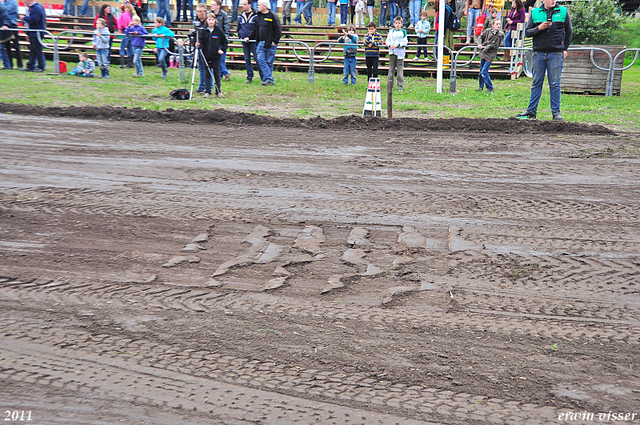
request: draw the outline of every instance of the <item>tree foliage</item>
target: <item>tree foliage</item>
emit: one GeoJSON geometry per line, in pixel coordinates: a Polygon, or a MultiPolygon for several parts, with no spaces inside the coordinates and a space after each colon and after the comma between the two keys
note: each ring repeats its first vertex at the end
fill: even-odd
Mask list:
{"type": "Polygon", "coordinates": [[[572,44],[609,44],[612,38],[613,32],[620,28],[623,18],[618,12],[619,6],[615,0],[580,0],[571,2],[570,14],[573,27],[573,37],[572,44]]]}

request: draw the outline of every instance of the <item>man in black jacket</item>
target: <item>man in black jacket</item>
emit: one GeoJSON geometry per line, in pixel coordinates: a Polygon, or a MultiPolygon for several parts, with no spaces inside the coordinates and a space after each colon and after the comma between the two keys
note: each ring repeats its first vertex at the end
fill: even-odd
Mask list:
{"type": "Polygon", "coordinates": [[[258,0],[258,14],[254,29],[250,37],[245,37],[245,41],[252,39],[257,41],[256,52],[257,63],[260,72],[263,86],[275,85],[273,74],[273,69],[277,47],[282,34],[280,22],[278,16],[270,10],[270,4],[269,0],[258,0]]]}
{"type": "Polygon", "coordinates": [[[247,75],[246,83],[251,83],[254,76],[253,66],[251,60],[252,55],[255,61],[256,58],[256,43],[244,41],[245,38],[250,36],[252,34],[255,27],[255,23],[257,18],[256,12],[251,8],[251,4],[249,0],[242,0],[243,13],[239,15],[238,22],[238,36],[242,41],[245,64],[247,75]]]}
{"type": "Polygon", "coordinates": [[[550,101],[553,120],[563,121],[560,111],[561,97],[561,77],[563,62],[572,39],[572,24],[567,9],[556,5],[556,0],[543,0],[543,5],[531,11],[530,18],[526,28],[526,37],[533,37],[533,76],[531,94],[529,106],[525,112],[517,114],[515,118],[524,119],[535,119],[537,115],[537,110],[543,87],[545,75],[549,78],[550,101]]]}

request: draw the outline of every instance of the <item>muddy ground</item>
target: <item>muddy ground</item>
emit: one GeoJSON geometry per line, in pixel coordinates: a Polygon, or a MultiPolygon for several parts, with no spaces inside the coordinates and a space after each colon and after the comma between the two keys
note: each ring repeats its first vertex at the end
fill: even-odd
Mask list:
{"type": "Polygon", "coordinates": [[[616,133],[600,126],[507,120],[366,120],[359,118],[288,120],[219,111],[149,111],[108,108],[45,108],[0,104],[0,410],[6,423],[19,422],[21,414],[35,424],[447,424],[640,423],[640,134],[616,133]]]}

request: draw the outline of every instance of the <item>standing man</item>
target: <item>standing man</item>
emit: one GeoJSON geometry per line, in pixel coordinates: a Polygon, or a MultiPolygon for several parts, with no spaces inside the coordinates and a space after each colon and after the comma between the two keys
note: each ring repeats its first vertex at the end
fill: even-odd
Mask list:
{"type": "Polygon", "coordinates": [[[170,7],[170,0],[156,0],[156,17],[162,17],[165,21],[165,26],[170,27],[172,21],[170,7]]]}
{"type": "Polygon", "coordinates": [[[251,59],[252,55],[255,61],[256,59],[256,43],[253,41],[244,41],[246,38],[250,37],[254,29],[257,17],[256,13],[252,8],[249,0],[242,0],[242,5],[243,11],[238,20],[238,36],[242,41],[245,64],[247,75],[246,83],[251,83],[254,76],[254,73],[251,59]]]}
{"type": "MultiPolygon", "coordinates": [[[[221,10],[221,4],[222,0],[212,0],[211,7],[211,11],[216,16],[217,24],[223,31],[228,40],[230,37],[230,27],[229,18],[225,11],[221,10]]],[[[221,56],[220,61],[220,75],[224,78],[225,82],[230,80],[230,73],[226,66],[226,52],[221,56]]]]}
{"type": "MultiPolygon", "coordinates": [[[[17,59],[16,63],[19,70],[23,67],[23,60],[22,60],[19,42],[19,35],[17,31],[12,31],[13,37],[12,39],[5,42],[4,47],[6,50],[5,55],[7,59],[4,64],[4,69],[12,69],[13,56],[17,59]],[[14,56],[12,54],[10,49],[13,44],[14,56]]],[[[9,29],[18,29],[18,4],[16,0],[4,0],[4,7],[10,22],[8,26],[9,29]]]]}
{"type": "Polygon", "coordinates": [[[548,76],[550,95],[550,103],[553,120],[563,121],[560,111],[561,99],[561,77],[563,62],[572,39],[572,25],[567,9],[556,5],[556,0],[543,0],[543,5],[532,10],[530,18],[526,28],[526,37],[533,37],[533,76],[530,101],[528,108],[525,112],[517,114],[515,118],[524,119],[536,119],[537,110],[543,87],[545,74],[548,76]]]}
{"type": "MultiPolygon", "coordinates": [[[[476,21],[478,17],[485,7],[485,0],[467,0],[465,4],[465,8],[463,12],[464,15],[467,16],[467,22],[466,43],[472,43],[472,36],[474,38],[476,21]]],[[[477,39],[475,44],[479,44],[477,39]]]]}
{"type": "MultiPolygon", "coordinates": [[[[22,71],[37,72],[44,72],[46,64],[43,49],[41,42],[41,35],[39,31],[29,31],[28,34],[30,53],[29,51],[29,59],[26,66],[22,71]]],[[[23,21],[27,24],[29,29],[46,29],[46,16],[44,8],[35,0],[26,0],[26,2],[28,9],[23,21]]]]}
{"type": "Polygon", "coordinates": [[[282,34],[280,22],[276,14],[270,10],[270,4],[269,0],[258,0],[258,14],[253,33],[248,37],[243,40],[246,42],[251,38],[257,41],[256,52],[257,62],[261,77],[263,86],[271,86],[275,85],[273,74],[273,68],[277,46],[282,34]]]}
{"type": "MultiPolygon", "coordinates": [[[[198,31],[201,28],[207,28],[207,5],[204,3],[199,3],[196,7],[196,18],[194,21],[194,30],[190,33],[189,42],[191,46],[195,46],[197,41],[198,31]]],[[[197,62],[199,74],[199,84],[197,89],[197,93],[203,94],[208,91],[211,92],[213,87],[213,82],[211,78],[209,81],[211,85],[207,88],[205,85],[206,72],[208,72],[204,57],[200,49],[198,52],[197,62]]]]}

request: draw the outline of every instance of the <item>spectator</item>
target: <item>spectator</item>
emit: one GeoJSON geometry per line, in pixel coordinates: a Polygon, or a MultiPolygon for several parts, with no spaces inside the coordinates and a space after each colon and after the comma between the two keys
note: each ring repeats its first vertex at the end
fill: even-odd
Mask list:
{"type": "Polygon", "coordinates": [[[14,36],[13,32],[9,31],[11,21],[7,12],[4,6],[4,2],[0,2],[0,58],[3,64],[3,69],[12,69],[10,57],[5,48],[5,43],[11,40],[14,36]]]}
{"type": "Polygon", "coordinates": [[[170,27],[172,21],[170,7],[170,0],[156,0],[156,16],[164,18],[166,23],[166,27],[170,27]]]}
{"type": "Polygon", "coordinates": [[[421,19],[421,0],[410,0],[409,5],[409,10],[411,22],[409,28],[415,28],[415,27],[421,19]]]}
{"type": "Polygon", "coordinates": [[[494,87],[492,83],[489,71],[491,64],[495,59],[498,53],[498,49],[502,45],[504,34],[501,30],[502,24],[500,19],[496,19],[492,22],[492,26],[482,32],[478,46],[481,51],[480,55],[481,59],[479,78],[479,88],[475,91],[483,91],[486,85],[487,92],[494,92],[494,87]]]}
{"type": "Polygon", "coordinates": [[[350,5],[350,23],[353,25],[355,21],[355,11],[358,0],[351,0],[349,1],[350,5]]]}
{"type": "MultiPolygon", "coordinates": [[[[291,25],[291,8],[293,1],[294,0],[284,0],[283,3],[282,17],[283,19],[283,25],[291,25]]],[[[255,9],[252,4],[252,8],[255,12],[255,9]]],[[[256,5],[257,7],[257,2],[256,5]]]]}
{"type": "Polygon", "coordinates": [[[387,17],[389,10],[389,0],[380,0],[380,7],[379,26],[382,27],[388,27],[387,21],[387,17]]]}
{"type": "Polygon", "coordinates": [[[250,36],[253,32],[257,18],[256,11],[252,9],[249,0],[242,0],[243,11],[238,20],[238,36],[242,41],[245,64],[247,75],[246,83],[251,83],[253,79],[254,75],[253,65],[251,60],[252,56],[256,61],[256,43],[253,41],[244,41],[245,38],[250,36]]]}
{"type": "MultiPolygon", "coordinates": [[[[16,57],[16,64],[18,69],[23,68],[23,62],[20,49],[19,36],[16,31],[11,31],[13,37],[4,43],[5,54],[4,69],[13,69],[13,57],[16,57]],[[13,46],[14,53],[12,56],[11,47],[13,46]]],[[[4,7],[10,22],[7,26],[10,29],[18,29],[18,4],[16,0],[4,0],[4,7]]]]}
{"type": "Polygon", "coordinates": [[[388,11],[389,11],[390,22],[390,26],[394,28],[395,17],[398,16],[397,5],[397,0],[389,0],[389,7],[388,11]]]}
{"type": "MultiPolygon", "coordinates": [[[[43,49],[41,42],[41,35],[40,31],[28,31],[27,33],[29,40],[29,59],[23,71],[36,72],[44,72],[46,64],[43,49]]],[[[46,16],[44,8],[35,0],[25,0],[28,7],[27,12],[23,20],[30,30],[41,30],[46,29],[46,16]]]]}
{"type": "Polygon", "coordinates": [[[308,0],[304,1],[297,1],[297,7],[298,7],[296,16],[293,21],[299,25],[302,25],[302,21],[301,16],[304,16],[307,26],[313,25],[313,16],[312,14],[313,0],[308,0]]]}
{"type": "Polygon", "coordinates": [[[104,19],[100,18],[95,22],[96,28],[93,35],[92,47],[96,50],[96,58],[101,71],[101,78],[109,79],[109,61],[110,33],[106,27],[107,23],[104,19]]]}
{"type": "Polygon", "coordinates": [[[365,1],[366,0],[357,0],[357,3],[355,9],[355,15],[356,13],[355,22],[355,26],[358,27],[364,27],[365,23],[364,22],[364,15],[366,11],[367,7],[365,1]]]}
{"type": "Polygon", "coordinates": [[[403,91],[403,85],[404,81],[403,74],[405,51],[408,41],[406,30],[403,27],[403,19],[398,15],[394,20],[394,27],[390,30],[385,43],[389,50],[389,60],[388,83],[388,87],[392,90],[394,82],[394,74],[397,74],[397,84],[399,93],[403,91]]]}
{"type": "Polygon", "coordinates": [[[93,78],[94,76],[95,64],[93,60],[89,58],[87,52],[79,52],[79,62],[77,66],[67,73],[70,75],[76,75],[74,76],[93,78]]]}
{"type": "Polygon", "coordinates": [[[485,5],[485,0],[466,0],[465,7],[463,12],[464,16],[467,16],[467,20],[466,43],[472,43],[472,38],[474,37],[476,21],[477,18],[484,9],[485,5]]]}
{"type": "Polygon", "coordinates": [[[227,38],[221,27],[217,26],[216,15],[212,12],[207,15],[207,27],[199,29],[199,40],[196,46],[201,47],[208,69],[205,75],[205,86],[207,89],[204,95],[205,98],[211,96],[211,85],[210,80],[213,73],[215,81],[216,97],[223,97],[221,90],[220,60],[226,49],[228,44],[227,38]]]}
{"type": "Polygon", "coordinates": [[[425,61],[427,58],[427,51],[426,47],[427,43],[427,38],[431,28],[430,22],[428,20],[428,15],[426,11],[422,11],[420,15],[422,19],[418,21],[415,26],[415,31],[417,35],[417,52],[415,58],[416,60],[420,59],[421,53],[424,54],[425,61]]]}
{"type": "Polygon", "coordinates": [[[140,18],[136,15],[125,30],[125,33],[131,37],[131,43],[134,53],[134,63],[136,71],[133,75],[134,78],[143,77],[143,67],[141,57],[146,43],[144,36],[148,35],[148,33],[144,27],[142,27],[140,18]]]}
{"type": "Polygon", "coordinates": [[[349,4],[349,0],[339,0],[340,4],[340,14],[341,26],[345,26],[347,25],[348,17],[349,4]]]}
{"type": "Polygon", "coordinates": [[[367,82],[372,78],[378,78],[379,50],[380,46],[384,46],[384,41],[381,35],[376,30],[376,25],[375,21],[370,21],[367,28],[368,32],[364,39],[365,51],[365,56],[367,71],[367,82]]]}
{"type": "MultiPolygon", "coordinates": [[[[230,27],[228,15],[221,8],[221,0],[212,0],[211,7],[211,11],[216,17],[217,24],[223,31],[227,40],[230,38],[230,27]]],[[[226,66],[226,47],[225,50],[220,59],[220,72],[225,81],[230,81],[230,73],[226,66]]]]}
{"type": "Polygon", "coordinates": [[[497,19],[499,20],[499,12],[497,8],[493,7],[489,10],[486,11],[489,12],[485,15],[485,19],[482,30],[481,34],[487,29],[492,27],[493,21],[497,19]]]}
{"type": "Polygon", "coordinates": [[[89,16],[89,0],[83,0],[83,3],[79,11],[79,15],[85,17],[89,16]]]}
{"type": "MultiPolygon", "coordinates": [[[[182,11],[182,20],[185,21],[189,21],[187,15],[188,11],[190,15],[190,22],[194,21],[193,0],[176,0],[176,9],[177,7],[176,19],[179,20],[181,19],[180,16],[182,11]]],[[[236,9],[237,14],[237,4],[238,0],[234,0],[234,4],[236,9]]]]}
{"type": "Polygon", "coordinates": [[[349,75],[351,79],[351,85],[355,85],[357,80],[356,73],[357,73],[356,64],[357,45],[358,39],[356,32],[356,27],[353,25],[349,25],[346,32],[344,28],[342,31],[343,35],[338,40],[339,43],[345,43],[344,52],[343,85],[347,85],[349,81],[349,75]]]}
{"type": "Polygon", "coordinates": [[[561,104],[561,77],[563,62],[572,39],[572,25],[567,9],[556,4],[556,0],[543,0],[543,5],[532,10],[527,26],[526,37],[533,37],[533,76],[530,101],[528,108],[525,112],[517,114],[516,117],[522,119],[535,119],[537,115],[537,110],[542,91],[545,74],[548,78],[550,94],[550,102],[553,120],[563,121],[560,110],[561,104]]]}
{"type": "Polygon", "coordinates": [[[171,39],[175,37],[175,33],[165,26],[164,18],[156,17],[154,21],[154,28],[152,31],[153,38],[156,43],[156,45],[153,52],[157,54],[157,59],[162,71],[162,78],[166,79],[168,70],[166,61],[167,51],[171,39]]]}
{"type": "Polygon", "coordinates": [[[369,22],[373,21],[374,20],[374,16],[375,0],[367,0],[367,9],[369,18],[369,22]]]}
{"type": "Polygon", "coordinates": [[[119,55],[120,53],[120,68],[133,67],[133,55],[132,48],[130,44],[131,38],[124,33],[124,31],[128,26],[133,16],[138,16],[133,5],[129,3],[125,3],[121,8],[122,12],[118,18],[116,24],[119,31],[123,34],[121,41],[119,55]]]}
{"type": "Polygon", "coordinates": [[[273,77],[273,67],[278,43],[282,34],[279,20],[276,14],[269,9],[270,5],[269,0],[258,0],[258,13],[256,22],[253,33],[249,38],[245,38],[245,42],[251,39],[257,40],[256,53],[258,66],[259,68],[263,86],[271,86],[276,84],[273,77]]]}
{"type": "Polygon", "coordinates": [[[398,16],[402,17],[405,28],[409,26],[408,12],[409,4],[409,0],[396,0],[397,10],[397,16],[398,16]]]}
{"type": "MultiPolygon", "coordinates": [[[[204,3],[199,3],[196,8],[196,18],[194,22],[194,30],[190,35],[190,40],[191,46],[195,46],[197,41],[198,29],[207,27],[207,5],[204,3]]],[[[208,88],[210,94],[212,90],[212,81],[209,79],[210,87],[205,87],[206,67],[201,61],[204,59],[201,53],[198,53],[198,56],[194,58],[194,67],[197,62],[199,73],[199,85],[197,89],[197,93],[204,94],[208,88]]]]}
{"type": "MultiPolygon", "coordinates": [[[[337,0],[327,0],[327,25],[330,26],[335,26],[336,22],[337,4],[336,6],[337,0]]],[[[368,0],[371,1],[375,1],[373,0],[368,0]]]]}
{"type": "MultiPolygon", "coordinates": [[[[450,63],[450,55],[453,50],[454,45],[453,32],[450,28],[447,27],[447,22],[450,22],[451,16],[454,13],[452,9],[449,5],[450,1],[449,0],[445,0],[445,17],[444,21],[445,25],[444,32],[443,43],[448,49],[444,49],[443,59],[443,63],[447,64],[450,63]]],[[[436,15],[434,22],[434,26],[436,31],[435,36],[435,40],[434,57],[438,58],[437,57],[438,44],[439,36],[439,5],[438,2],[435,3],[436,15]]]]}
{"type": "MultiPolygon", "coordinates": [[[[506,22],[508,26],[508,30],[506,33],[504,40],[504,45],[507,49],[507,47],[512,47],[512,35],[517,31],[517,27],[519,23],[524,23],[526,15],[525,9],[523,5],[522,0],[512,0],[512,7],[507,17],[506,22]]],[[[510,51],[505,49],[504,53],[503,60],[510,60],[510,51]]]]}
{"type": "MultiPolygon", "coordinates": [[[[93,25],[94,29],[97,28],[97,19],[104,19],[107,24],[106,27],[111,34],[114,34],[116,30],[116,22],[115,18],[111,12],[111,7],[107,4],[103,4],[100,9],[99,14],[95,17],[93,25]]],[[[113,40],[114,36],[111,35],[109,39],[108,57],[109,63],[111,60],[111,53],[113,40]]]]}

